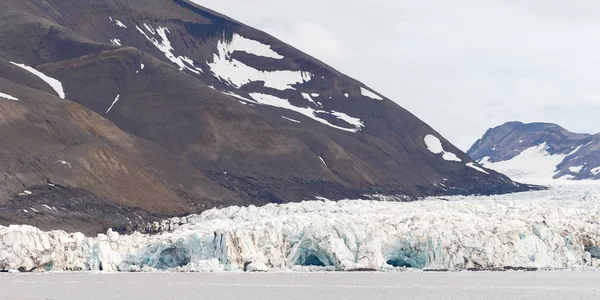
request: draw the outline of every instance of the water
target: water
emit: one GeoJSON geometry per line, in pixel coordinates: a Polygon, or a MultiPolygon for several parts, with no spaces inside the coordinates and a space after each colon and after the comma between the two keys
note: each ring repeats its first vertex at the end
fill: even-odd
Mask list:
{"type": "Polygon", "coordinates": [[[0,274],[0,299],[38,300],[59,299],[63,300],[88,299],[93,300],[122,299],[157,299],[282,300],[326,299],[330,300],[373,299],[434,299],[438,300],[471,299],[477,300],[564,299],[576,300],[583,299],[600,299],[600,272],[480,272],[434,273],[408,272],[400,273],[335,273],[132,273],[110,274],[71,273],[51,274],[0,274]]]}

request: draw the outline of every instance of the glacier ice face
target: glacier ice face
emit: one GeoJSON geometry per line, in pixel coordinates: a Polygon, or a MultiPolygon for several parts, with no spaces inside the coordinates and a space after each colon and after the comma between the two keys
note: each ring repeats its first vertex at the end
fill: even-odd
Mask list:
{"type": "Polygon", "coordinates": [[[271,204],[261,207],[232,207],[209,210],[201,214],[170,220],[173,231],[154,235],[121,235],[111,230],[94,238],[59,231],[43,232],[31,226],[0,227],[0,270],[37,270],[168,271],[291,270],[311,270],[315,269],[346,270],[366,269],[383,270],[399,267],[426,269],[499,269],[508,267],[560,269],[595,268],[600,267],[600,185],[575,185],[550,190],[497,196],[450,197],[448,202],[433,198],[409,203],[351,200],[335,202],[327,201],[311,201],[281,205],[271,204]]]}

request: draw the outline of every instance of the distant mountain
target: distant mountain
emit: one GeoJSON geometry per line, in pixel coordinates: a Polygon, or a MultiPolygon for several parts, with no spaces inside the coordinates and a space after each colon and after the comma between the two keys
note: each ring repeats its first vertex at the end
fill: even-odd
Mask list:
{"type": "Polygon", "coordinates": [[[555,179],[578,180],[600,180],[600,133],[596,135],[573,133],[555,124],[545,123],[536,123],[526,124],[519,122],[510,122],[488,130],[480,140],[476,141],[466,154],[484,166],[507,175],[514,180],[542,180],[555,179]]]}
{"type": "Polygon", "coordinates": [[[370,88],[269,35],[186,0],[1,0],[0,6],[0,224],[25,223],[42,227],[92,232],[119,225],[131,228],[162,217],[195,213],[217,206],[277,203],[324,197],[331,199],[362,198],[372,195],[399,195],[402,200],[431,195],[505,193],[529,189],[494,171],[483,169],[429,126],[401,107],[370,88]]]}

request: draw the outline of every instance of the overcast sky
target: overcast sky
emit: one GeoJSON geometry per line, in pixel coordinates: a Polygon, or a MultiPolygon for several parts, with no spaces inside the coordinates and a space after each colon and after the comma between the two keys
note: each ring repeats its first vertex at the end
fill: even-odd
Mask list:
{"type": "Polygon", "coordinates": [[[465,150],[490,127],[514,120],[529,122],[540,121],[557,123],[573,132],[600,133],[600,1],[594,0],[359,0],[194,0],[200,4],[264,31],[316,57],[392,99],[428,123],[457,146],[465,150]]]}

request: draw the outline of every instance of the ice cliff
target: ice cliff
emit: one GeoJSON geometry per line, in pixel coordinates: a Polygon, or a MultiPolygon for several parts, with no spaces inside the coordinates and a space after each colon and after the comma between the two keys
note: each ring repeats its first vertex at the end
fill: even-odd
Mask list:
{"type": "Polygon", "coordinates": [[[455,270],[462,269],[542,268],[553,269],[596,268],[600,266],[600,188],[585,186],[489,197],[455,197],[407,203],[368,201],[313,201],[281,205],[271,204],[261,207],[233,207],[209,210],[201,214],[168,220],[173,230],[156,235],[121,235],[110,230],[93,238],[59,231],[43,232],[31,226],[0,227],[0,270],[71,270],[140,271],[170,270],[174,271],[273,270],[289,269],[302,270],[324,268],[339,270],[371,269],[384,270],[400,267],[455,270]]]}

